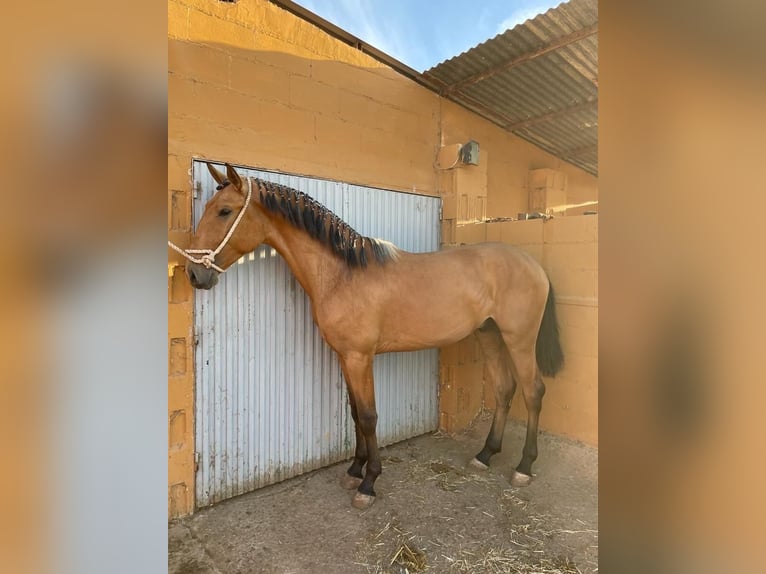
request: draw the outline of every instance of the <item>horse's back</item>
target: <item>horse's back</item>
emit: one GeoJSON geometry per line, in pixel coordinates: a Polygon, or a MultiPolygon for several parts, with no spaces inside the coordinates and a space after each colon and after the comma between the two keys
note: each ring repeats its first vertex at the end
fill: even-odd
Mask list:
{"type": "Polygon", "coordinates": [[[449,257],[459,258],[464,261],[466,268],[480,273],[482,281],[491,278],[522,281],[526,280],[547,285],[547,276],[538,261],[530,254],[520,247],[500,242],[487,242],[446,248],[440,252],[449,257]]]}
{"type": "MultiPolygon", "coordinates": [[[[407,350],[448,344],[469,335],[488,318],[516,314],[526,306],[535,306],[547,296],[547,279],[543,270],[531,256],[519,248],[501,243],[484,243],[450,248],[437,252],[421,254],[401,252],[399,258],[372,272],[360,273],[352,286],[359,313],[348,313],[341,321],[358,335],[369,331],[379,350],[407,350]]],[[[346,300],[352,294],[337,292],[338,299],[346,300]]]]}

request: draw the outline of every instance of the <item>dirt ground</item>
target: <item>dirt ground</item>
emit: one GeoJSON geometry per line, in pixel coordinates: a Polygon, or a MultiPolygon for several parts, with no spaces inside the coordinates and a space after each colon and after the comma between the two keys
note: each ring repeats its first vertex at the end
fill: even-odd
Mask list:
{"type": "Polygon", "coordinates": [[[524,425],[510,420],[505,434],[503,452],[493,457],[491,470],[483,472],[466,468],[466,463],[480,450],[490,424],[489,414],[483,414],[468,431],[453,435],[433,433],[399,443],[382,449],[383,473],[376,483],[377,501],[369,510],[359,512],[350,506],[351,493],[338,486],[338,479],[348,465],[347,461],[227,501],[169,524],[169,574],[417,573],[591,573],[598,572],[597,449],[541,432],[539,443],[540,456],[534,467],[535,481],[525,489],[512,488],[508,481],[512,468],[519,460],[524,434],[524,425]]]}

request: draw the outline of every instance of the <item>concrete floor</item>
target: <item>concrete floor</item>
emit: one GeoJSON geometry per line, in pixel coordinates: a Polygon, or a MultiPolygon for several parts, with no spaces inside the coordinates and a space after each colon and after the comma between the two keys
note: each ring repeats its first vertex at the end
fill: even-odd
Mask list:
{"type": "Polygon", "coordinates": [[[512,468],[519,460],[525,426],[511,420],[505,433],[504,451],[493,458],[491,470],[484,472],[466,469],[466,463],[481,447],[491,420],[486,413],[468,431],[455,435],[429,434],[382,449],[383,473],[376,483],[377,501],[373,507],[361,512],[350,507],[350,493],[340,488],[337,480],[349,464],[344,462],[224,502],[169,524],[169,570],[170,574],[318,573],[449,572],[592,573],[598,570],[597,449],[545,433],[540,434],[540,457],[534,467],[535,479],[529,487],[517,490],[507,482],[512,468]]]}

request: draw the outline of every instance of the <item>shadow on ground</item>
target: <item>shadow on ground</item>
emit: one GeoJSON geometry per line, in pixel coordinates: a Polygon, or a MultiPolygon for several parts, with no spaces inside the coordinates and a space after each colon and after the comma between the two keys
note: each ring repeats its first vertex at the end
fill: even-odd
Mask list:
{"type": "Polygon", "coordinates": [[[489,472],[468,470],[466,464],[482,445],[490,420],[484,415],[468,431],[455,435],[429,434],[382,449],[383,473],[376,483],[377,500],[373,508],[360,512],[350,506],[351,493],[341,489],[337,481],[349,463],[338,464],[221,503],[169,524],[169,574],[322,573],[411,573],[415,572],[526,573],[592,573],[597,571],[598,542],[597,503],[597,449],[545,433],[540,434],[540,457],[534,468],[536,479],[526,489],[515,489],[507,482],[512,468],[519,460],[525,426],[510,421],[504,437],[504,452],[494,457],[489,472]]]}

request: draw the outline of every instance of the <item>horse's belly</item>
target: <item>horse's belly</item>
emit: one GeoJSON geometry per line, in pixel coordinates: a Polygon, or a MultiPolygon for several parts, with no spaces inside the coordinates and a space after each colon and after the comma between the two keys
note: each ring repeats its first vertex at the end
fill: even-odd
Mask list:
{"type": "Polygon", "coordinates": [[[474,331],[485,319],[466,312],[446,312],[425,316],[418,314],[410,319],[399,315],[387,319],[382,330],[378,346],[379,352],[402,351],[409,351],[448,345],[463,339],[474,331]]]}

